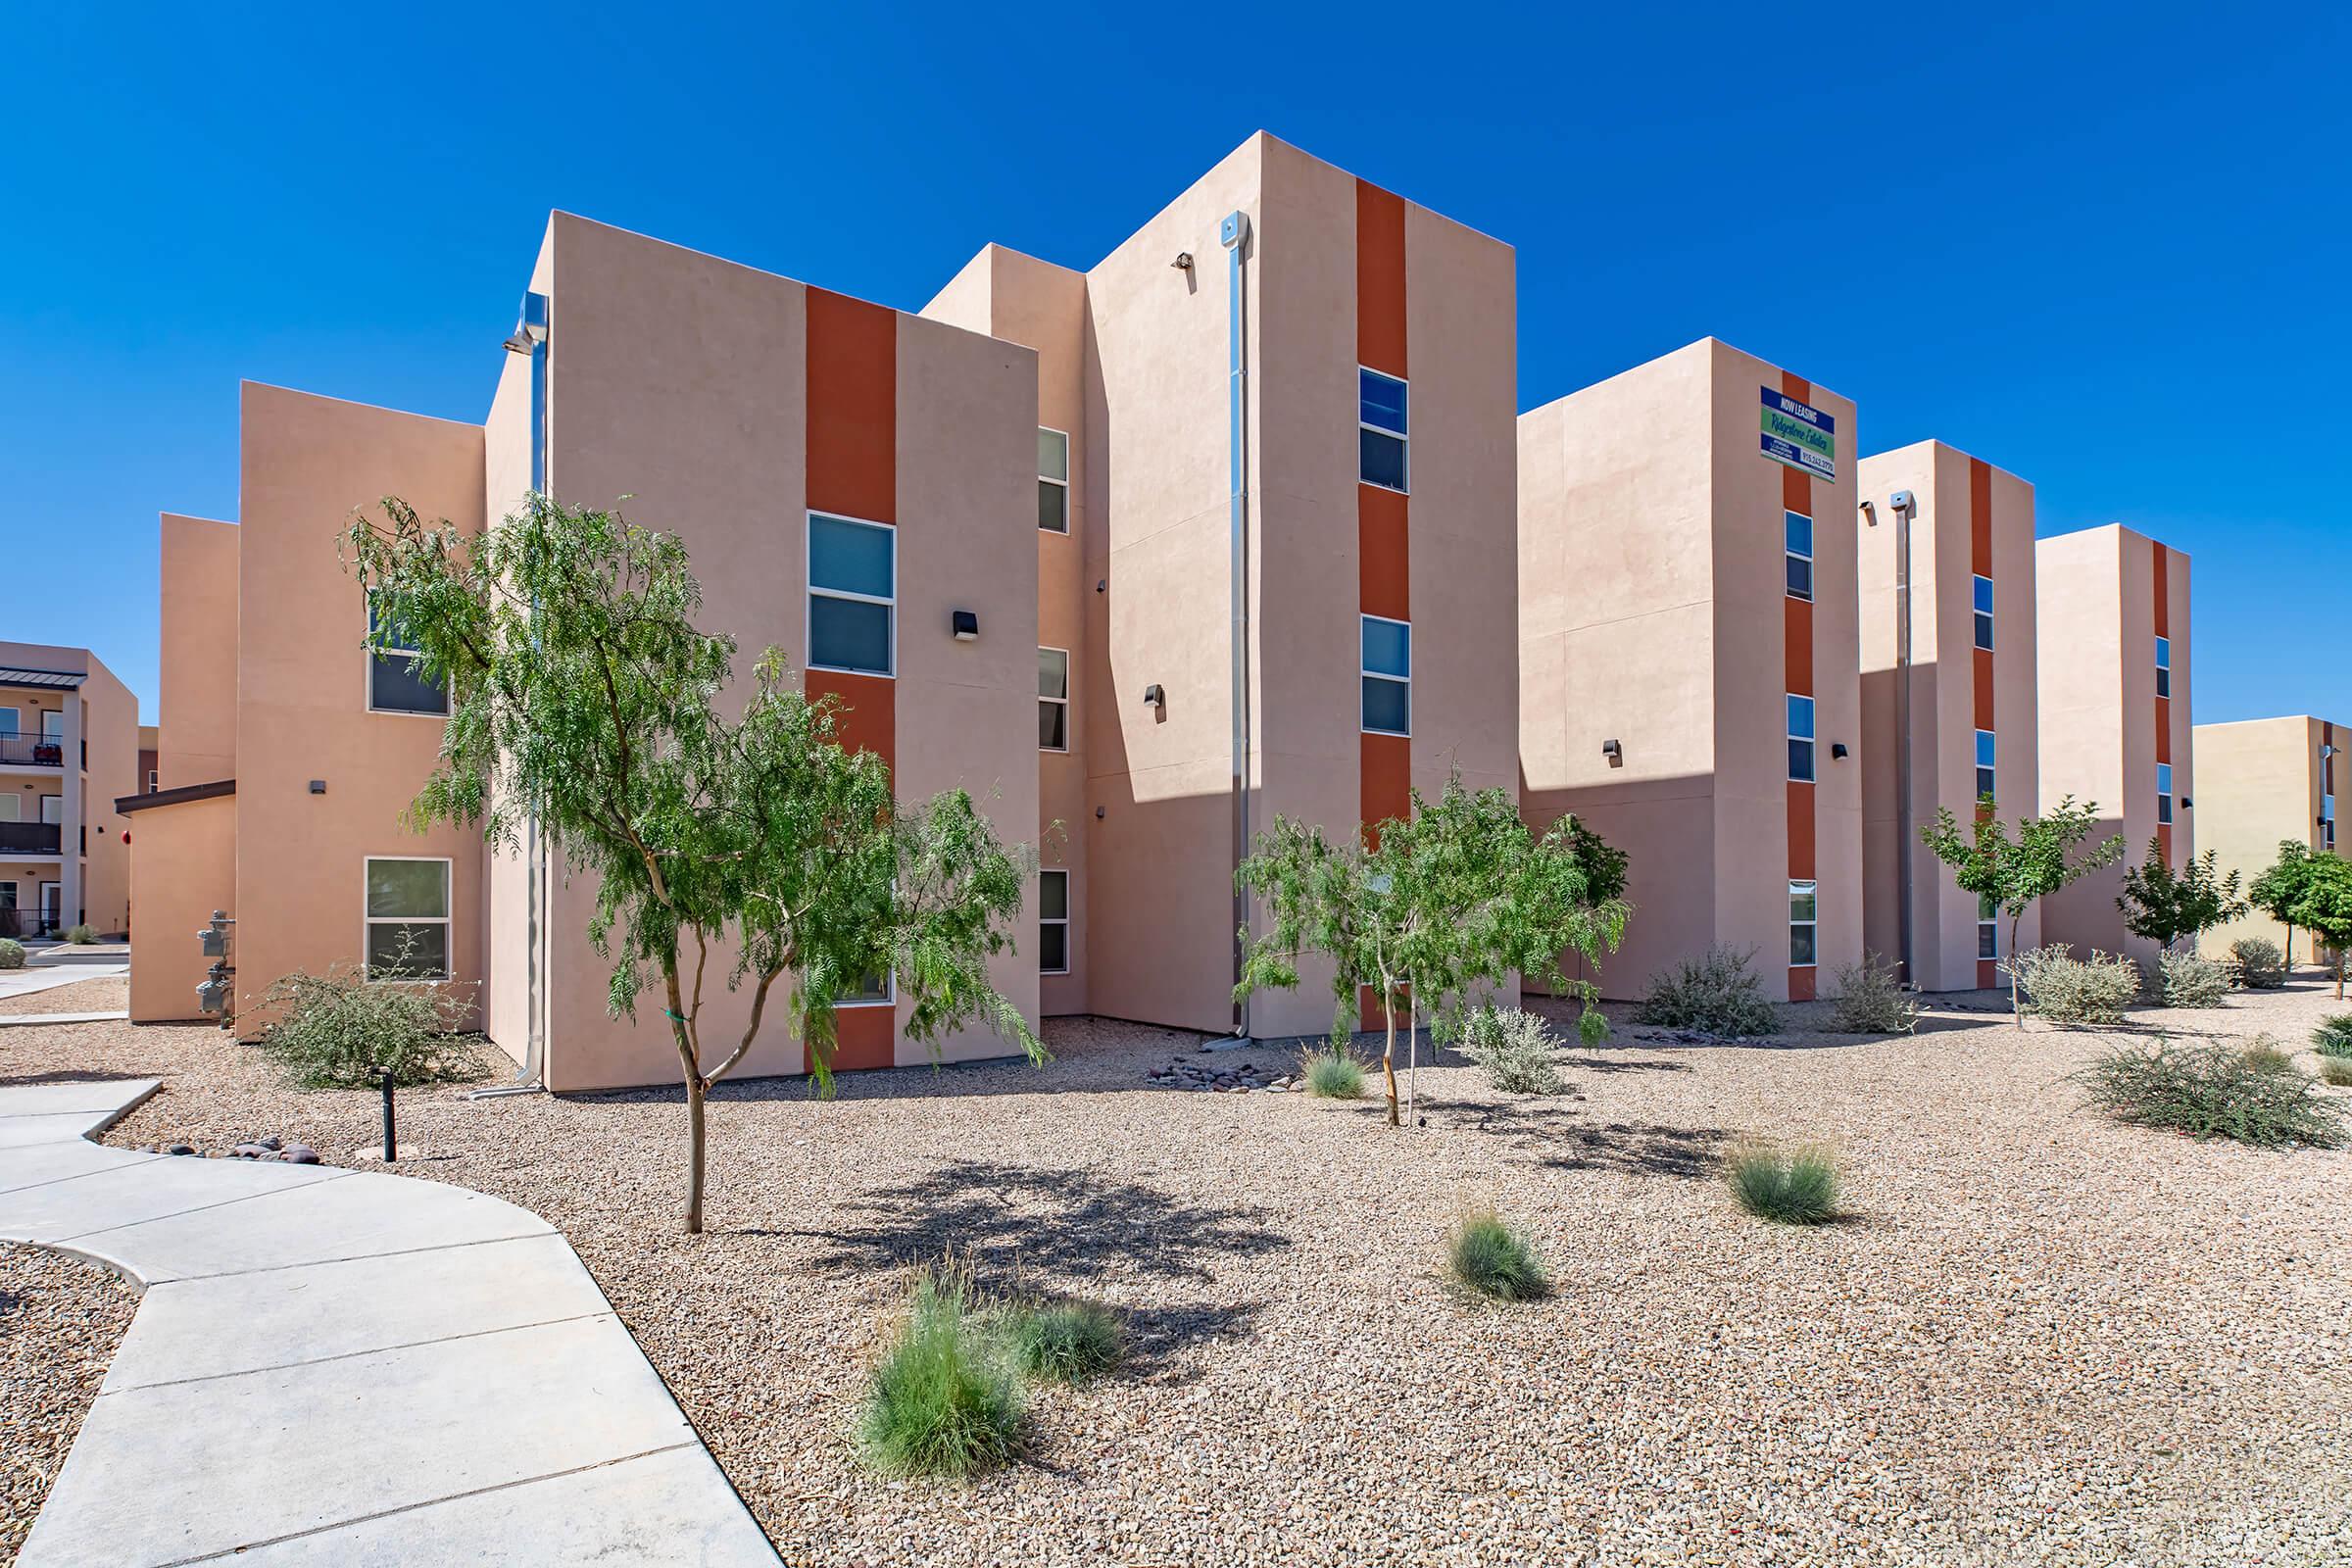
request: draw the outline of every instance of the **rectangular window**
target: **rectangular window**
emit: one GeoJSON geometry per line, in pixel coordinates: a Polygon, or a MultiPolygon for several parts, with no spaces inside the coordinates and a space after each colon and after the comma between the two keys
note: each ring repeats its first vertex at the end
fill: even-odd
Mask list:
{"type": "Polygon", "coordinates": [[[17,736],[20,732],[20,710],[14,707],[0,707],[0,736],[17,736]]]}
{"type": "Polygon", "coordinates": [[[1814,699],[1789,693],[1787,697],[1787,722],[1788,742],[1788,778],[1793,781],[1815,781],[1815,721],[1814,699]]]}
{"type": "Polygon", "coordinates": [[[1993,607],[1994,585],[1990,578],[1977,574],[1972,579],[1974,636],[1974,647],[1988,651],[1993,650],[1993,607]]]}
{"type": "Polygon", "coordinates": [[[1408,489],[1407,414],[1407,382],[1359,366],[1359,478],[1364,482],[1402,493],[1408,489]]]}
{"type": "Polygon", "coordinates": [[[868,975],[856,985],[844,991],[836,1000],[836,1007],[887,1005],[895,1005],[895,973],[868,975]]]}
{"type": "Polygon", "coordinates": [[[2322,834],[2322,849],[2331,851],[2335,848],[2335,796],[2330,793],[2322,796],[2320,823],[2322,834]]]}
{"type": "Polygon", "coordinates": [[[1996,737],[1993,731],[1976,730],[1975,735],[1975,757],[1976,796],[1980,801],[1995,796],[1996,737]]]}
{"type": "Polygon", "coordinates": [[[2169,698],[2171,685],[2170,637],[2159,636],[2155,639],[2156,649],[2156,695],[2161,698],[2169,698]]]}
{"type": "Polygon", "coordinates": [[[1039,651],[1038,683],[1039,707],[1039,748],[1044,751],[1064,752],[1068,751],[1068,653],[1063,650],[1041,647],[1039,651]]]}
{"type": "Polygon", "coordinates": [[[1063,432],[1041,426],[1038,431],[1039,498],[1039,530],[1068,534],[1068,436],[1063,432]]]}
{"type": "Polygon", "coordinates": [[[39,799],[40,822],[49,825],[62,825],[62,814],[63,799],[62,795],[41,795],[39,799]]]}
{"type": "Polygon", "coordinates": [[[365,970],[368,980],[436,980],[450,977],[451,862],[446,858],[371,858],[365,860],[365,970]]]}
{"type": "Polygon", "coordinates": [[[1810,880],[1790,880],[1788,884],[1789,900],[1789,966],[1794,967],[1813,967],[1817,961],[1817,882],[1810,880]]]}
{"type": "Polygon", "coordinates": [[[1360,616],[1361,638],[1361,728],[1369,732],[1410,735],[1410,623],[1369,615],[1360,616]]]}
{"type": "Polygon", "coordinates": [[[1813,520],[1808,516],[1792,511],[1785,514],[1787,565],[1786,592],[1788,597],[1809,602],[1813,599],[1813,520]]]}
{"type": "Polygon", "coordinates": [[[1064,974],[1069,972],[1068,950],[1068,874],[1066,870],[1046,869],[1040,871],[1040,972],[1046,974],[1064,974]]]}
{"type": "Polygon", "coordinates": [[[61,710],[42,710],[41,714],[41,734],[43,739],[54,742],[62,742],[64,713],[61,710]]]}
{"type": "Polygon", "coordinates": [[[2157,768],[2158,793],[2157,798],[2158,823],[2169,824],[2174,820],[2173,809],[2173,769],[2170,763],[2158,763],[2157,768]]]}
{"type": "Polygon", "coordinates": [[[889,676],[895,674],[895,528],[813,513],[808,516],[808,667],[889,676]]]}
{"type": "Polygon", "coordinates": [[[380,612],[373,591],[368,601],[370,653],[368,707],[375,711],[440,715],[449,711],[448,695],[442,683],[423,674],[419,656],[409,634],[380,612]]]}
{"type": "Polygon", "coordinates": [[[1978,926],[1978,957],[1983,958],[1996,958],[1998,955],[1997,928],[1997,905],[1989,895],[1981,895],[1979,902],[1978,926]]]}

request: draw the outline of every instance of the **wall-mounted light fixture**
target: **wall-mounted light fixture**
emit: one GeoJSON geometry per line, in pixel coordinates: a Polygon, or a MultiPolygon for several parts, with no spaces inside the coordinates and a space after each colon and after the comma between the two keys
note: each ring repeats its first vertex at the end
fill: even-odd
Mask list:
{"type": "Polygon", "coordinates": [[[1875,506],[1871,500],[1864,500],[1859,503],[1859,509],[1867,525],[1876,526],[1875,506]]]}
{"type": "Polygon", "coordinates": [[[2185,810],[2193,808],[2193,800],[2184,796],[2180,803],[2181,808],[2185,810]]]}
{"type": "Polygon", "coordinates": [[[1613,738],[1603,740],[1601,751],[1610,766],[1621,766],[1623,762],[1623,755],[1620,740],[1613,738]]]}
{"type": "Polygon", "coordinates": [[[315,795],[323,795],[326,791],[326,782],[322,779],[313,779],[309,781],[308,788],[309,793],[315,795]]]}
{"type": "Polygon", "coordinates": [[[1848,757],[1848,749],[1844,743],[1833,743],[1832,750],[1833,760],[1842,760],[1848,757]]]}
{"type": "Polygon", "coordinates": [[[1099,579],[1095,591],[1099,594],[1103,594],[1106,590],[1106,579],[1099,579]]]}
{"type": "Polygon", "coordinates": [[[1095,815],[1098,820],[1105,818],[1105,808],[1100,806],[1095,808],[1095,815]]]}
{"type": "Polygon", "coordinates": [[[1165,703],[1164,691],[1161,685],[1155,683],[1147,686],[1143,695],[1143,699],[1147,705],[1164,709],[1165,703]]]}
{"type": "Polygon", "coordinates": [[[952,627],[954,638],[959,641],[975,641],[979,634],[976,612],[963,610],[952,611],[952,627]]]}
{"type": "Polygon", "coordinates": [[[1171,265],[1178,270],[1190,270],[1194,264],[1193,254],[1188,251],[1178,253],[1171,265]]]}

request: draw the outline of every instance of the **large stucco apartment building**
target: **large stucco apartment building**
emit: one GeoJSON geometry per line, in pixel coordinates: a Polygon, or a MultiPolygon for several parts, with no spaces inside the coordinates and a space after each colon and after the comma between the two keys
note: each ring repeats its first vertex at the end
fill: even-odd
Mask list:
{"type": "Polygon", "coordinates": [[[86,648],[0,641],[0,938],[47,937],[83,924],[102,936],[130,930],[130,822],[116,810],[116,798],[136,786],[139,724],[135,698],[98,657],[86,648]]]}
{"type": "MultiPolygon", "coordinates": [[[[2277,861],[2282,842],[2298,843],[2313,851],[2352,858],[2352,840],[2337,830],[2337,798],[2346,778],[2347,752],[2352,746],[2352,725],[2299,714],[2194,726],[2193,738],[2198,767],[2196,806],[2202,848],[2214,852],[2219,873],[2236,872],[2246,886],[2277,861]]],[[[2201,935],[2200,952],[2221,956],[2240,938],[2263,937],[2287,949],[2290,935],[2279,922],[2258,909],[2201,935]]],[[[2295,956],[2307,960],[2314,956],[2309,932],[2294,934],[2295,956]]]]}
{"type": "MultiPolygon", "coordinates": [[[[1509,247],[1261,133],[1085,271],[987,246],[919,312],[896,311],[559,212],[527,272],[515,334],[483,354],[494,388],[480,423],[424,417],[270,386],[243,388],[238,519],[163,516],[162,699],[154,793],[134,800],[142,920],[192,933],[218,907],[235,916],[237,994],[249,1002],[271,979],[418,944],[474,992],[489,1035],[554,1090],[662,1082],[676,1073],[665,1036],[606,1014],[604,967],[586,944],[590,890],[447,827],[414,835],[399,815],[436,756],[441,695],[361,650],[368,612],[335,546],[353,512],[389,495],[474,531],[540,490],[680,535],[706,592],[707,621],[750,651],[773,644],[846,707],[848,739],[886,755],[905,797],[961,784],[1044,863],[1020,945],[995,978],[1031,1017],[1085,1013],[1260,1038],[1320,1033],[1331,1020],[1326,977],[1236,1006],[1237,858],[1278,813],[1352,837],[1446,780],[1512,791],[1539,825],[1573,809],[1632,853],[1637,916],[1601,989],[1635,996],[1656,969],[1719,942],[1754,952],[1772,996],[1819,996],[1874,937],[1871,835],[1888,812],[1867,767],[1892,562],[1849,400],[1710,338],[1521,416],[1517,412],[1515,255],[1509,247]]],[[[1946,676],[1918,695],[1920,802],[1970,803],[1957,724],[1988,704],[1998,713],[2000,797],[2027,809],[2034,790],[2031,491],[1998,473],[1982,518],[1970,460],[1937,446],[1884,480],[1918,493],[1918,612],[1937,660],[1963,646],[1970,552],[1988,524],[2004,627],[1984,692],[1946,676]]],[[[144,945],[130,999],[134,1019],[188,1017],[205,962],[192,938],[144,945]]],[[[836,1064],[856,1068],[926,1060],[886,993],[846,1008],[836,1064]]],[[[1922,903],[1919,979],[1965,986],[1979,980],[1974,914],[1922,903]]],[[[749,1071],[804,1071],[805,1047],[773,1030],[749,1071]]],[[[1005,1049],[978,1035],[949,1044],[951,1058],[1005,1049]]]]}

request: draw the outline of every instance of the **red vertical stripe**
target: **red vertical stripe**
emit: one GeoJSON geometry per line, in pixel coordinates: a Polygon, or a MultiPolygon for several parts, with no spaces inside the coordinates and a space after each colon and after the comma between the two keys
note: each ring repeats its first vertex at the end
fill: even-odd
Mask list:
{"type": "Polygon", "coordinates": [[[1405,205],[1401,198],[1359,179],[1356,186],[1357,358],[1360,365],[1399,378],[1408,378],[1406,312],[1405,205]]]}
{"type": "MultiPolygon", "coordinates": [[[[1401,198],[1361,180],[1356,181],[1356,358],[1362,367],[1400,378],[1409,377],[1406,277],[1405,206],[1401,198]]],[[[1358,585],[1360,613],[1409,622],[1410,618],[1410,506],[1406,494],[1358,482],[1358,585]]],[[[1359,735],[1359,817],[1368,842],[1377,846],[1379,823],[1410,814],[1411,741],[1405,736],[1364,733],[1359,735]]],[[[1382,1028],[1387,1015],[1378,999],[1367,992],[1358,1000],[1364,1028],[1382,1028]]],[[[1425,654],[1416,637],[1412,655],[1416,667],[1425,654]]],[[[1408,390],[1408,430],[1414,415],[1408,390]]]]}
{"type": "MultiPolygon", "coordinates": [[[[1787,873],[1788,880],[1811,880],[1817,877],[1816,785],[1791,779],[1787,786],[1787,873]]],[[[1813,604],[1784,597],[1784,688],[1788,694],[1814,696],[1813,604]]],[[[1784,509],[1814,517],[1811,477],[1792,467],[1781,467],[1784,509]]],[[[1790,1001],[1811,1001],[1817,992],[1819,924],[1816,928],[1816,966],[1788,966],[1788,991],[1790,1001]]],[[[1805,403],[1813,398],[1810,382],[1785,370],[1782,375],[1784,395],[1805,403]]],[[[1815,775],[1819,776],[1829,749],[1816,713],[1815,775]]],[[[1821,519],[1815,518],[1816,542],[1825,537],[1821,519]]],[[[1820,912],[1817,889],[1816,915],[1820,912]]]]}
{"type": "MultiPolygon", "coordinates": [[[[1991,471],[1989,465],[1975,458],[1970,459],[1971,574],[1994,579],[1992,540],[1991,471]]],[[[1971,582],[1972,679],[1975,727],[1996,735],[1996,765],[1998,747],[1995,708],[1995,653],[1973,647],[1974,586],[1971,582]]],[[[1976,963],[1975,982],[1981,990],[1998,985],[1997,959],[1979,958],[1976,963]]],[[[2002,604],[1996,587],[1995,604],[1995,649],[2008,645],[1998,625],[2002,604]]],[[[1972,735],[1970,763],[1973,786],[1975,758],[1972,735]]]]}

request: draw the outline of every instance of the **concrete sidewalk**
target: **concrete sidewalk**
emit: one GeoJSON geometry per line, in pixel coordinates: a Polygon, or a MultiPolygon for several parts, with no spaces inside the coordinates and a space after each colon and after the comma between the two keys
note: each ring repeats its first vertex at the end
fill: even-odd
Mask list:
{"type": "Polygon", "coordinates": [[[325,1167],[140,1154],[87,1141],[158,1089],[156,1079],[0,1086],[0,1238],[36,1243],[109,1263],[146,1287],[140,1307],[18,1561],[24,1568],[76,1564],[152,1568],[228,1558],[259,1565],[542,1564],[773,1565],[780,1561],[566,1242],[535,1214],[449,1185],[325,1167]]]}
{"type": "Polygon", "coordinates": [[[0,1014],[11,1010],[7,1004],[10,1000],[89,980],[127,976],[127,963],[115,962],[32,966],[12,970],[0,970],[0,1014]]]}

